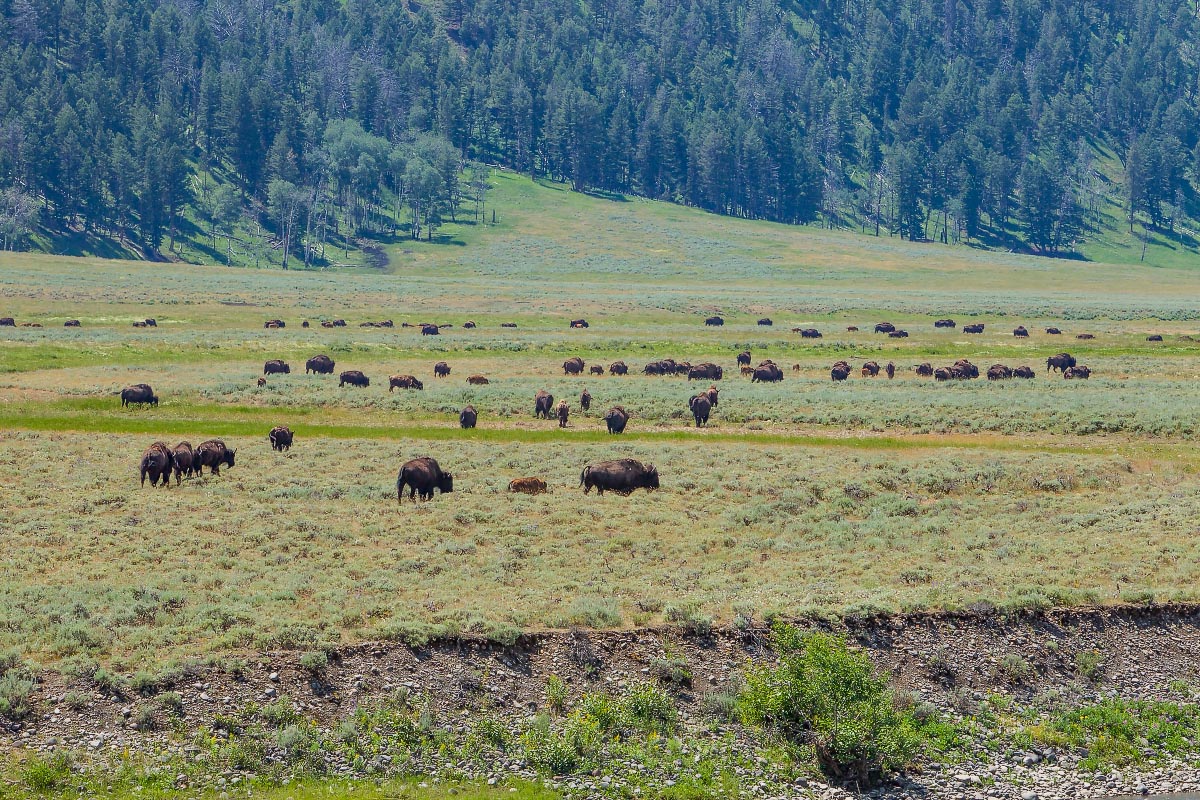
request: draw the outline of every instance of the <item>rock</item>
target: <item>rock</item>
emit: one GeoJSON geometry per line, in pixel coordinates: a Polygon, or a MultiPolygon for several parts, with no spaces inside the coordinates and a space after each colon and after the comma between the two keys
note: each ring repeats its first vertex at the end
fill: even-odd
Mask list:
{"type": "Polygon", "coordinates": [[[269,676],[269,680],[273,682],[277,682],[281,679],[278,672],[271,672],[269,676]]]}
{"type": "Polygon", "coordinates": [[[1039,800],[1038,794],[1034,791],[1030,790],[1026,790],[1021,793],[1021,800],[1039,800]]]}

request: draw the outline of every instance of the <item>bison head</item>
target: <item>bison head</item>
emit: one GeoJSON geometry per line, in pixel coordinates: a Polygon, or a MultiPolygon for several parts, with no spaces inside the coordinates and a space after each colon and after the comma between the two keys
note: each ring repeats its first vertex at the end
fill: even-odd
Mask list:
{"type": "Polygon", "coordinates": [[[453,475],[448,473],[443,473],[438,483],[439,490],[443,493],[449,493],[453,492],[453,475]]]}
{"type": "Polygon", "coordinates": [[[224,454],[223,459],[223,463],[225,466],[232,467],[235,465],[235,449],[227,449],[224,454]]]}
{"type": "Polygon", "coordinates": [[[656,489],[660,488],[659,475],[654,465],[647,465],[643,478],[643,486],[647,489],[656,489]]]}

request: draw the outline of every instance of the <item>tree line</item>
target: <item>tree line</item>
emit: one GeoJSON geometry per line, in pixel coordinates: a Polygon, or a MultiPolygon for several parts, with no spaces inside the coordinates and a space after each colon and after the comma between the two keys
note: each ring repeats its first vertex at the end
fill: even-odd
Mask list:
{"type": "Polygon", "coordinates": [[[16,243],[38,223],[135,241],[151,254],[169,245],[187,210],[203,220],[213,240],[249,215],[271,228],[284,261],[321,259],[328,235],[431,234],[487,185],[463,180],[464,164],[493,164],[568,182],[577,190],[639,194],[748,218],[848,226],[915,239],[1017,244],[1050,254],[1070,248],[1096,222],[1102,201],[1118,192],[1128,222],[1168,228],[1193,215],[1200,167],[1196,14],[1169,0],[869,0],[862,2],[755,0],[440,0],[419,4],[406,0],[248,0],[0,0],[0,245],[16,243]]]}

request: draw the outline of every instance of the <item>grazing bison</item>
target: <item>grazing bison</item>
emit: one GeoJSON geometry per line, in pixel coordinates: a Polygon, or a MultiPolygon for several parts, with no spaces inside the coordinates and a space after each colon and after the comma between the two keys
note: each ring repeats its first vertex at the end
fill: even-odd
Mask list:
{"type": "Polygon", "coordinates": [[[306,328],[306,329],[310,327],[310,324],[308,320],[303,320],[302,323],[302,328],[306,328]]]}
{"type": "Polygon", "coordinates": [[[556,415],[558,419],[560,428],[564,428],[567,427],[569,416],[569,405],[566,400],[561,400],[556,407],[556,415]]]}
{"type": "Polygon", "coordinates": [[[1013,378],[1032,379],[1035,377],[1034,371],[1028,366],[1022,365],[1013,370],[1013,378]]]}
{"type": "Polygon", "coordinates": [[[1014,337],[1023,338],[1029,337],[1029,333],[1027,329],[1023,326],[1018,326],[1013,332],[1014,337]]]}
{"type": "Polygon", "coordinates": [[[723,326],[724,322],[723,318],[719,316],[713,316],[705,319],[705,326],[723,326]]]}
{"type": "Polygon", "coordinates": [[[440,378],[449,376],[451,373],[451,369],[447,362],[441,361],[434,364],[434,376],[440,378]]]}
{"type": "Polygon", "coordinates": [[[290,374],[290,365],[280,359],[275,359],[265,362],[263,371],[264,375],[269,374],[290,374]]]}
{"type": "Polygon", "coordinates": [[[909,336],[908,331],[899,329],[888,333],[889,338],[908,338],[909,336]]]}
{"type": "Polygon", "coordinates": [[[453,492],[453,476],[442,471],[437,461],[430,457],[420,457],[408,461],[400,468],[397,479],[397,494],[398,504],[402,503],[402,495],[405,487],[410,487],[410,500],[417,496],[422,500],[432,499],[435,488],[444,494],[453,492]]]}
{"type": "Polygon", "coordinates": [[[579,319],[570,321],[570,327],[574,329],[580,328],[583,329],[589,328],[588,322],[584,319],[579,319]]]}
{"type": "Polygon", "coordinates": [[[804,338],[817,339],[822,338],[820,331],[814,328],[806,328],[799,331],[803,339],[804,338]]]}
{"type": "Polygon", "coordinates": [[[146,328],[147,326],[144,321],[136,321],[132,323],[132,327],[139,328],[146,328]]]}
{"type": "Polygon", "coordinates": [[[413,375],[393,375],[389,377],[389,394],[396,388],[423,390],[423,383],[413,375]]]}
{"type": "Polygon", "coordinates": [[[752,382],[779,382],[783,380],[784,374],[782,370],[778,366],[771,362],[767,361],[762,363],[755,369],[751,378],[752,382]]]}
{"type": "Polygon", "coordinates": [[[660,485],[657,469],[652,465],[647,465],[633,459],[620,459],[596,463],[585,467],[581,474],[581,484],[587,495],[593,487],[602,495],[606,490],[627,496],[637,489],[656,490],[660,485]]]}
{"type": "Polygon", "coordinates": [[[440,335],[440,331],[437,325],[423,324],[421,327],[421,333],[425,336],[435,336],[440,335]]]}
{"type": "Polygon", "coordinates": [[[473,405],[468,404],[460,411],[459,420],[461,429],[472,429],[476,427],[478,416],[477,412],[473,405]]]}
{"type": "MultiPolygon", "coordinates": [[[[146,327],[157,327],[156,318],[147,318],[144,320],[146,327]]],[[[281,325],[282,328],[282,322],[281,325]]]]}
{"type": "Polygon", "coordinates": [[[718,365],[710,363],[705,363],[691,367],[688,371],[687,376],[689,381],[694,380],[721,380],[723,377],[723,368],[718,365]]]}
{"type": "Polygon", "coordinates": [[[0,327],[15,327],[15,321],[13,317],[2,317],[0,320],[0,327]]]}
{"type": "Polygon", "coordinates": [[[1088,366],[1084,365],[1068,367],[1063,373],[1063,377],[1066,379],[1083,379],[1085,380],[1090,378],[1090,370],[1088,366]]]}
{"type": "Polygon", "coordinates": [[[508,486],[509,493],[523,493],[531,495],[535,495],[547,492],[547,486],[544,480],[534,477],[525,477],[512,480],[508,486]]]}
{"type": "Polygon", "coordinates": [[[175,477],[178,485],[180,484],[183,476],[186,475],[190,477],[195,472],[194,457],[194,452],[189,442],[184,441],[179,443],[171,452],[175,477]]]}
{"type": "Polygon", "coordinates": [[[1079,340],[1090,340],[1095,338],[1094,334],[1086,333],[1082,333],[1075,336],[1079,340]]]}
{"type": "Polygon", "coordinates": [[[1045,327],[1045,333],[1051,335],[1061,335],[1062,331],[1056,327],[1045,327]]]}
{"type": "Polygon", "coordinates": [[[330,374],[334,373],[335,363],[328,355],[321,354],[313,357],[306,361],[306,374],[310,373],[317,374],[330,374]]]}
{"type": "Polygon", "coordinates": [[[739,366],[751,364],[752,357],[750,351],[743,351],[737,355],[737,363],[739,366]]]}
{"type": "Polygon", "coordinates": [[[604,418],[607,428],[609,434],[621,434],[625,429],[629,419],[629,414],[620,406],[614,406],[609,411],[604,418]]]}
{"type": "Polygon", "coordinates": [[[696,427],[700,427],[707,424],[711,412],[712,404],[707,393],[703,393],[690,398],[689,405],[695,420],[696,427]]]}
{"type": "Polygon", "coordinates": [[[997,364],[990,367],[987,371],[986,376],[989,381],[1002,380],[1011,378],[1013,373],[1011,369],[1004,365],[997,364]]]}
{"type": "Polygon", "coordinates": [[[120,394],[122,407],[134,404],[148,404],[154,406],[158,405],[159,399],[153,392],[152,388],[146,384],[137,384],[126,387],[120,394]]]}
{"type": "Polygon", "coordinates": [[[934,328],[950,328],[952,329],[956,327],[956,322],[951,319],[941,319],[934,322],[934,328]]]}
{"type": "Polygon", "coordinates": [[[944,381],[949,380],[952,376],[951,370],[945,367],[939,367],[933,372],[936,381],[944,381]]]}
{"type": "Polygon", "coordinates": [[[335,327],[332,321],[326,321],[321,321],[321,327],[328,329],[335,327]]]}
{"type": "Polygon", "coordinates": [[[64,322],[64,327],[81,327],[81,322],[77,319],[71,319],[64,322]]]}
{"type": "Polygon", "coordinates": [[[273,450],[281,452],[286,450],[290,450],[293,440],[293,432],[286,426],[275,426],[269,433],[268,438],[271,444],[273,450]]]}
{"type": "Polygon", "coordinates": [[[933,375],[934,371],[930,363],[922,363],[914,367],[914,370],[918,376],[929,377],[933,375]]]}
{"type": "Polygon", "coordinates": [[[831,369],[831,379],[834,381],[845,381],[849,376],[851,372],[851,367],[844,361],[836,362],[831,369]]]}
{"type": "Polygon", "coordinates": [[[262,387],[266,385],[267,381],[265,377],[260,376],[257,380],[257,386],[262,387]]]}
{"type": "Polygon", "coordinates": [[[896,327],[891,322],[883,322],[875,325],[874,328],[874,333],[890,333],[896,330],[896,327]]]}
{"type": "Polygon", "coordinates": [[[144,486],[147,475],[150,476],[152,488],[161,481],[161,486],[169,486],[170,475],[173,465],[173,455],[164,442],[154,442],[143,454],[140,464],[141,485],[144,486]]]}
{"type": "Polygon", "coordinates": [[[468,384],[475,385],[489,385],[489,380],[485,376],[477,374],[468,377],[467,380],[468,384]]]}
{"type": "Polygon", "coordinates": [[[473,321],[469,320],[461,326],[465,329],[475,329],[478,325],[473,321]]]}
{"type": "Polygon", "coordinates": [[[645,364],[643,371],[645,375],[673,375],[675,372],[676,362],[672,359],[667,358],[645,364]]]}
{"type": "Polygon", "coordinates": [[[517,323],[506,322],[500,324],[500,327],[505,328],[517,328],[517,323]]]}
{"type": "Polygon", "coordinates": [[[848,331],[846,332],[858,332],[859,330],[858,326],[848,326],[846,330],[848,331]]]}
{"type": "Polygon", "coordinates": [[[862,377],[877,377],[880,371],[880,365],[874,361],[868,361],[863,364],[860,371],[862,377]]]}
{"type": "Polygon", "coordinates": [[[742,365],[740,368],[741,375],[745,377],[752,376],[754,371],[753,367],[749,365],[742,365]]]}
{"type": "Polygon", "coordinates": [[[979,377],[979,370],[977,366],[965,359],[959,359],[950,369],[952,376],[957,379],[975,379],[979,377]]]}
{"type": "Polygon", "coordinates": [[[1163,340],[1162,335],[1155,334],[1147,336],[1146,340],[1149,342],[1162,342],[1163,340]]]}
{"type": "Polygon", "coordinates": [[[1063,371],[1076,365],[1076,359],[1068,353],[1060,353],[1047,358],[1046,362],[1047,368],[1047,372],[1056,371],[1063,371]]]}
{"type": "Polygon", "coordinates": [[[235,450],[228,448],[222,440],[209,440],[200,444],[194,451],[194,467],[196,474],[203,475],[203,467],[209,467],[212,475],[219,475],[221,466],[233,467],[235,463],[235,450]]]}
{"type": "Polygon", "coordinates": [[[359,387],[368,387],[370,384],[369,378],[360,371],[356,370],[350,370],[341,372],[340,377],[339,389],[347,384],[359,387]]]}
{"type": "Polygon", "coordinates": [[[597,365],[593,364],[589,369],[589,373],[593,375],[601,375],[601,376],[605,373],[605,369],[603,365],[597,365]]]}
{"type": "Polygon", "coordinates": [[[979,323],[965,325],[962,330],[966,334],[983,334],[986,324],[980,323],[979,323]]]}
{"type": "MultiPolygon", "coordinates": [[[[269,320],[264,323],[264,328],[286,328],[286,323],[280,319],[272,319],[274,320],[269,320]]],[[[147,319],[147,324],[150,325],[151,321],[147,319]]]]}
{"type": "Polygon", "coordinates": [[[589,411],[592,398],[589,392],[585,389],[581,392],[580,399],[580,407],[585,412],[589,411]]]}
{"type": "Polygon", "coordinates": [[[885,368],[885,372],[889,380],[894,378],[896,370],[894,363],[889,361],[885,368]]]}
{"type": "Polygon", "coordinates": [[[617,361],[610,364],[608,371],[611,376],[624,376],[628,374],[628,367],[624,361],[617,361]]]}
{"type": "Polygon", "coordinates": [[[757,325],[762,326],[773,326],[773,321],[769,318],[762,318],[757,321],[757,325]]]}
{"type": "Polygon", "coordinates": [[[564,374],[573,375],[578,375],[583,373],[585,362],[580,357],[572,357],[564,362],[563,365],[564,374]]]}
{"type": "Polygon", "coordinates": [[[539,390],[535,396],[535,417],[548,420],[550,418],[554,404],[554,399],[551,394],[543,390],[539,390]]]}

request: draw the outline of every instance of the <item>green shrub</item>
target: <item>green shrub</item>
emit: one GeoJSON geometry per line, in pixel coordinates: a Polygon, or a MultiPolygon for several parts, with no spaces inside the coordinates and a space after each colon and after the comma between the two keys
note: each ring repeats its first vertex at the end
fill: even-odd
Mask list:
{"type": "Polygon", "coordinates": [[[550,675],[547,679],[545,691],[547,706],[553,713],[561,715],[565,710],[569,692],[568,686],[561,678],[556,675],[550,675]]]}
{"type": "Polygon", "coordinates": [[[622,623],[622,617],[615,601],[611,599],[580,596],[573,601],[568,609],[565,620],[566,626],[577,626],[601,629],[619,627],[622,623]]]}
{"type": "Polygon", "coordinates": [[[134,724],[136,729],[143,732],[155,730],[157,727],[157,715],[155,707],[150,705],[145,705],[138,709],[134,716],[134,724]]]}
{"type": "Polygon", "coordinates": [[[291,701],[284,697],[262,707],[259,711],[259,715],[269,726],[280,729],[300,721],[300,716],[295,710],[291,701]]]}
{"type": "Polygon", "coordinates": [[[697,604],[691,603],[678,606],[669,604],[664,611],[664,616],[667,622],[679,626],[683,631],[692,635],[705,636],[711,633],[713,625],[712,618],[700,612],[697,604]]]}
{"type": "Polygon", "coordinates": [[[50,792],[65,785],[70,777],[71,769],[71,763],[68,754],[60,751],[47,758],[36,757],[29,760],[22,769],[21,776],[24,783],[31,789],[40,793],[50,792]]]}
{"type": "Polygon", "coordinates": [[[1103,676],[1104,666],[1104,657],[1099,651],[1094,649],[1077,652],[1075,656],[1075,665],[1077,673],[1083,678],[1093,683],[1098,683],[1103,676]]]}
{"type": "Polygon", "coordinates": [[[804,633],[784,624],[773,629],[773,641],[780,660],[779,666],[750,665],[738,703],[740,715],[746,723],[769,728],[791,745],[812,745],[822,772],[833,778],[865,786],[877,783],[886,772],[902,769],[911,763],[921,742],[910,713],[898,711],[885,679],[877,676],[868,655],[851,651],[844,638],[816,632],[804,633]]]}
{"type": "Polygon", "coordinates": [[[1010,653],[1001,657],[993,669],[996,679],[1012,685],[1020,685],[1027,681],[1033,674],[1033,669],[1025,659],[1016,653],[1010,653]]]}
{"type": "Polygon", "coordinates": [[[523,735],[521,741],[523,747],[525,760],[536,769],[555,775],[565,775],[573,772],[580,766],[581,758],[576,739],[565,732],[555,732],[548,727],[536,726],[523,735]]]}
{"type": "Polygon", "coordinates": [[[685,659],[669,656],[662,658],[655,657],[650,659],[649,666],[650,672],[660,681],[666,684],[690,688],[692,684],[692,673],[685,659]]]}
{"type": "Polygon", "coordinates": [[[36,683],[20,669],[15,668],[6,671],[0,679],[0,716],[12,720],[20,720],[30,715],[33,709],[32,698],[36,683]]]}
{"type": "Polygon", "coordinates": [[[327,653],[323,651],[313,651],[304,653],[299,660],[300,667],[314,677],[323,675],[329,664],[329,659],[327,653]]]}
{"type": "Polygon", "coordinates": [[[86,693],[75,690],[71,690],[66,693],[64,697],[64,704],[73,711],[80,711],[87,707],[90,701],[89,697],[86,693]]]}
{"type": "Polygon", "coordinates": [[[110,672],[103,668],[99,668],[92,674],[91,678],[97,689],[107,696],[123,696],[125,680],[120,676],[110,672]]]}
{"type": "Polygon", "coordinates": [[[165,692],[158,696],[157,701],[160,708],[169,713],[175,715],[181,715],[183,711],[183,700],[181,695],[176,692],[165,692]]]}
{"type": "Polygon", "coordinates": [[[629,689],[625,697],[621,700],[620,704],[625,717],[632,726],[646,732],[665,734],[674,731],[677,726],[677,712],[671,699],[660,689],[649,684],[639,684],[629,689]]]}
{"type": "Polygon", "coordinates": [[[130,689],[139,694],[145,696],[151,696],[157,691],[158,685],[156,677],[148,671],[140,670],[130,677],[129,685],[130,689]]]}

